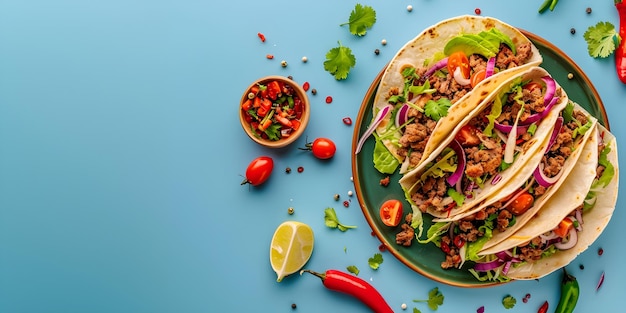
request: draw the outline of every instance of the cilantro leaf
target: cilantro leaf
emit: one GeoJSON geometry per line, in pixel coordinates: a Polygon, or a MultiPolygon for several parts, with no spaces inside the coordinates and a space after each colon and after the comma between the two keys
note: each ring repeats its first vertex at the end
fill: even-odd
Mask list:
{"type": "Polygon", "coordinates": [[[368,263],[371,268],[375,270],[377,270],[379,267],[383,262],[383,257],[381,253],[376,253],[376,254],[368,259],[368,263]]]}
{"type": "Polygon", "coordinates": [[[513,296],[509,295],[507,295],[502,299],[502,303],[505,309],[509,309],[513,308],[516,304],[516,300],[513,296]]]}
{"type": "Polygon", "coordinates": [[[360,272],[358,268],[354,265],[351,265],[347,267],[347,271],[353,274],[358,276],[359,272],[360,272]]]}
{"type": "Polygon", "coordinates": [[[350,71],[350,69],[356,65],[356,59],[352,52],[350,48],[343,46],[338,42],[339,46],[331,49],[327,52],[326,56],[326,60],[324,62],[324,69],[334,76],[336,80],[341,80],[346,79],[350,71]]]}
{"type": "Polygon", "coordinates": [[[335,211],[334,208],[329,207],[325,209],[324,214],[325,212],[325,225],[330,228],[337,228],[343,232],[347,231],[347,230],[352,228],[356,228],[358,226],[351,226],[345,225],[340,223],[338,219],[335,211]]]}
{"type": "Polygon", "coordinates": [[[429,291],[428,298],[427,300],[413,300],[413,302],[426,302],[431,310],[436,311],[441,304],[442,306],[444,301],[444,297],[443,294],[438,290],[438,286],[429,291]]]}
{"type": "Polygon", "coordinates": [[[364,36],[369,28],[373,26],[376,21],[376,13],[374,9],[370,6],[364,6],[357,3],[354,8],[351,12],[348,22],[339,25],[341,26],[348,25],[350,32],[354,35],[360,36],[364,36]]]}
{"type": "Polygon", "coordinates": [[[425,114],[436,121],[446,116],[451,105],[450,100],[443,98],[436,101],[434,100],[429,100],[425,105],[424,110],[425,114]]]}
{"type": "Polygon", "coordinates": [[[590,26],[583,35],[588,45],[588,52],[591,57],[598,58],[606,58],[614,52],[617,44],[621,41],[621,39],[613,24],[609,22],[604,22],[600,21],[594,26],[590,26]]]}

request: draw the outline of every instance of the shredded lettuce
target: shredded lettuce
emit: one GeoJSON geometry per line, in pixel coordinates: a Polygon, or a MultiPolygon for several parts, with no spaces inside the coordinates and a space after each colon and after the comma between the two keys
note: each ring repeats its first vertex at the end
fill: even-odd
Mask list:
{"type": "Polygon", "coordinates": [[[424,182],[429,176],[437,178],[439,177],[443,177],[444,173],[447,172],[453,173],[456,170],[457,164],[453,162],[448,161],[457,154],[451,149],[443,151],[446,153],[443,158],[434,164],[429,168],[425,171],[424,171],[420,177],[420,181],[424,182]]]}
{"type": "Polygon", "coordinates": [[[449,227],[453,224],[450,222],[438,222],[431,225],[427,232],[427,238],[424,240],[417,238],[419,243],[424,244],[432,242],[438,247],[440,247],[440,239],[441,235],[449,231],[449,227]]]}
{"type": "Polygon", "coordinates": [[[374,150],[373,155],[373,159],[374,167],[380,172],[386,174],[393,174],[399,166],[399,161],[395,157],[387,148],[380,139],[379,137],[374,137],[376,138],[374,150]]]}

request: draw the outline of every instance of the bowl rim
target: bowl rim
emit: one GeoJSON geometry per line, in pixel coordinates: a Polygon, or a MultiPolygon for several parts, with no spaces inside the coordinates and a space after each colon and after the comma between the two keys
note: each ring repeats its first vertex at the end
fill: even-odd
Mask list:
{"type": "Polygon", "coordinates": [[[271,148],[282,148],[296,141],[304,132],[308,124],[310,117],[310,102],[307,93],[299,83],[292,78],[280,75],[268,75],[254,80],[254,81],[247,86],[241,97],[238,108],[240,123],[244,131],[251,140],[263,146],[271,148]],[[255,136],[249,129],[249,123],[245,121],[244,113],[241,107],[243,103],[247,100],[249,90],[256,84],[267,82],[273,80],[277,80],[290,84],[302,101],[303,105],[303,113],[300,119],[301,125],[292,135],[285,139],[281,139],[274,141],[266,140],[255,136]]]}

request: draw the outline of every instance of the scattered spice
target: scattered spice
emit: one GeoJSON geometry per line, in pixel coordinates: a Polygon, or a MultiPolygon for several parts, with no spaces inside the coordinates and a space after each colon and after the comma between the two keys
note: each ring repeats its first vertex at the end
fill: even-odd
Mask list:
{"type": "Polygon", "coordinates": [[[586,13],[589,14],[593,13],[592,12],[592,9],[589,7],[586,8],[586,13]]]}
{"type": "Polygon", "coordinates": [[[379,55],[380,54],[380,50],[378,48],[374,50],[375,55],[379,55]]]}
{"type": "Polygon", "coordinates": [[[285,171],[287,174],[291,173],[291,168],[289,167],[288,166],[285,170],[285,171]]]}
{"type": "Polygon", "coordinates": [[[603,248],[599,248],[598,250],[598,254],[599,256],[603,255],[603,248]]]}
{"type": "Polygon", "coordinates": [[[302,59],[301,59],[303,63],[307,63],[308,62],[308,58],[305,56],[303,56],[302,59]]]}
{"type": "Polygon", "coordinates": [[[300,166],[297,168],[298,173],[302,173],[304,171],[304,167],[300,166]]]}
{"type": "Polygon", "coordinates": [[[314,87],[311,91],[312,94],[315,95],[317,94],[317,91],[314,87]]]}
{"type": "Polygon", "coordinates": [[[295,212],[294,208],[293,207],[289,207],[288,210],[288,214],[291,215],[295,212]]]}
{"type": "Polygon", "coordinates": [[[292,303],[291,306],[292,309],[296,309],[297,307],[298,306],[294,303],[292,303]]]}
{"type": "Polygon", "coordinates": [[[411,12],[413,10],[413,6],[412,5],[408,5],[407,7],[407,11],[411,12]]]}
{"type": "Polygon", "coordinates": [[[387,249],[385,245],[384,244],[380,244],[378,248],[380,252],[385,252],[387,249]]]}
{"type": "Polygon", "coordinates": [[[339,194],[335,194],[334,196],[334,200],[337,201],[340,199],[340,195],[339,194]]]}
{"type": "Polygon", "coordinates": [[[528,292],[522,299],[523,304],[524,303],[527,303],[531,296],[528,292]]]}
{"type": "Polygon", "coordinates": [[[304,82],[303,86],[302,86],[304,91],[308,91],[310,87],[310,83],[308,82],[304,82]]]}
{"type": "Polygon", "coordinates": [[[484,313],[485,309],[484,306],[482,306],[477,309],[477,313],[484,313]]]}
{"type": "Polygon", "coordinates": [[[567,79],[571,79],[570,80],[574,78],[574,77],[573,73],[568,73],[567,77],[569,78],[567,79]]]}
{"type": "Polygon", "coordinates": [[[284,60],[281,61],[281,66],[283,67],[287,67],[287,62],[284,60]]]}
{"type": "Polygon", "coordinates": [[[480,8],[476,8],[474,11],[474,12],[476,15],[480,15],[481,13],[481,9],[480,8]]]}
{"type": "Polygon", "coordinates": [[[598,290],[602,285],[604,281],[605,276],[605,272],[603,271],[601,274],[601,275],[595,290],[596,290],[597,293],[598,290]]]}
{"type": "Polygon", "coordinates": [[[262,42],[265,42],[266,40],[266,39],[265,35],[259,32],[257,35],[262,42]]]}
{"type": "Polygon", "coordinates": [[[328,104],[332,103],[333,100],[331,96],[327,96],[325,100],[326,103],[328,104]]]}
{"type": "Polygon", "coordinates": [[[386,177],[380,180],[379,182],[381,186],[386,187],[389,185],[390,181],[390,177],[388,176],[386,176],[386,177]]]}
{"type": "Polygon", "coordinates": [[[570,32],[572,35],[576,33],[575,27],[574,29],[573,26],[570,30],[570,32]]]}
{"type": "Polygon", "coordinates": [[[343,201],[343,206],[347,208],[348,206],[349,208],[350,202],[348,200],[344,200],[346,201],[343,201]]]}
{"type": "Polygon", "coordinates": [[[584,270],[584,265],[582,264],[580,264],[579,267],[581,270],[584,270]]]}
{"type": "Polygon", "coordinates": [[[266,57],[268,59],[274,59],[274,56],[271,54],[267,54],[266,57]]]}
{"type": "Polygon", "coordinates": [[[348,191],[348,196],[352,197],[353,195],[353,191],[349,190],[351,191],[348,191]]]}
{"type": "Polygon", "coordinates": [[[383,46],[387,44],[387,40],[386,39],[382,39],[381,42],[381,43],[383,46]]]}
{"type": "Polygon", "coordinates": [[[345,125],[352,125],[352,119],[349,117],[344,117],[342,120],[345,125]]]}

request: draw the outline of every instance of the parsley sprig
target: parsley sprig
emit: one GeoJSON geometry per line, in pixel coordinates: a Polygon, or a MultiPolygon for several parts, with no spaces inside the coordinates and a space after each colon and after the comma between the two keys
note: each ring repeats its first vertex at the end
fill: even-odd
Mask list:
{"type": "Polygon", "coordinates": [[[587,43],[589,55],[594,58],[605,58],[611,55],[615,51],[616,47],[622,39],[612,23],[608,22],[603,22],[601,21],[587,29],[583,36],[587,43]]]}
{"type": "Polygon", "coordinates": [[[355,228],[358,226],[353,226],[345,225],[339,222],[338,218],[334,209],[334,208],[330,207],[325,209],[324,214],[325,212],[325,225],[330,228],[337,228],[343,232],[347,231],[349,229],[355,228]]]}
{"type": "Polygon", "coordinates": [[[354,35],[359,36],[363,36],[367,33],[367,29],[371,28],[376,21],[376,13],[374,9],[370,6],[365,6],[360,4],[356,4],[349,17],[349,21],[339,25],[342,26],[348,25],[350,32],[354,35]]]}
{"type": "Polygon", "coordinates": [[[347,78],[350,71],[352,67],[356,66],[356,59],[349,47],[343,46],[338,42],[339,46],[331,49],[327,52],[326,56],[326,60],[324,62],[324,69],[334,76],[336,80],[342,80],[347,78]]]}
{"type": "Polygon", "coordinates": [[[368,259],[368,263],[371,268],[375,270],[377,270],[383,262],[383,257],[381,253],[377,253],[368,259]]]}

